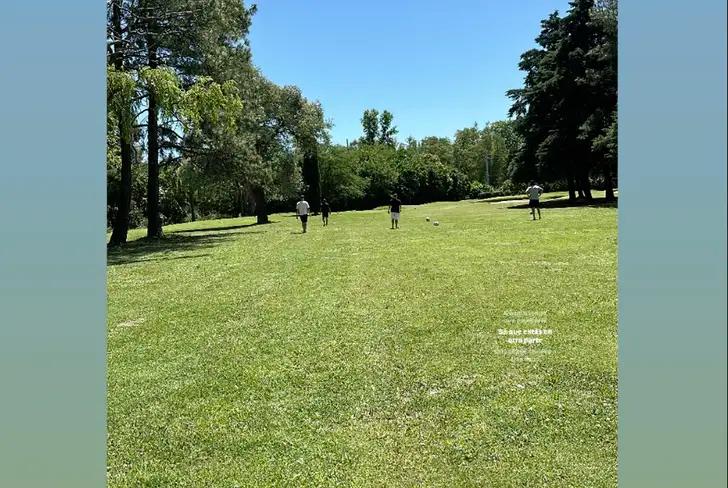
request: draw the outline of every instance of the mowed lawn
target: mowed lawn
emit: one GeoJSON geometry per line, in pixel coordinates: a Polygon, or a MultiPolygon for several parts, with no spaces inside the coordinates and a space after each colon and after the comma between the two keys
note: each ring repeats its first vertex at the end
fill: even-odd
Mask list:
{"type": "Polygon", "coordinates": [[[110,487],[376,486],[381,487],[616,487],[617,299],[616,286],[617,210],[613,207],[575,207],[544,209],[542,221],[531,222],[527,209],[510,209],[510,202],[463,201],[403,207],[401,229],[391,231],[386,210],[334,213],[326,229],[312,216],[306,235],[292,214],[271,215],[272,224],[256,226],[252,217],[166,226],[167,239],[155,244],[130,243],[125,250],[108,254],[108,466],[110,487]],[[509,337],[541,338],[541,344],[507,343],[509,337]]]}

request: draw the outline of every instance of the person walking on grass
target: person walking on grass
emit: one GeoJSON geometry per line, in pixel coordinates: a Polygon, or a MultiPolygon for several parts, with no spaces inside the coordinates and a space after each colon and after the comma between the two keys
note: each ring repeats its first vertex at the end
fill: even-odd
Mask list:
{"type": "Polygon", "coordinates": [[[530,186],[526,189],[526,193],[529,199],[529,206],[531,210],[531,213],[533,220],[536,220],[536,212],[538,212],[538,219],[541,219],[540,204],[540,197],[543,192],[543,188],[537,185],[536,181],[531,181],[530,186]]]}
{"type": "Polygon", "coordinates": [[[397,228],[398,230],[398,225],[400,217],[401,207],[401,202],[398,198],[396,193],[392,195],[390,203],[388,208],[388,212],[391,218],[391,228],[393,229],[397,228]]]}
{"type": "Polygon", "coordinates": [[[329,215],[331,211],[328,201],[325,198],[322,202],[321,207],[321,211],[323,226],[327,226],[328,224],[329,215]]]}
{"type": "Polygon", "coordinates": [[[308,216],[310,209],[308,202],[306,202],[304,197],[305,196],[301,195],[300,200],[296,205],[296,214],[298,219],[300,219],[302,226],[302,232],[306,234],[307,228],[307,224],[308,216]]]}

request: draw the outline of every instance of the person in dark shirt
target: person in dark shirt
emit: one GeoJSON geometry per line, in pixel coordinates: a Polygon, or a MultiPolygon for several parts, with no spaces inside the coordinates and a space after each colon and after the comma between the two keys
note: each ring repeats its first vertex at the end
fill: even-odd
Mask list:
{"type": "Polygon", "coordinates": [[[390,214],[391,220],[392,229],[398,228],[399,221],[401,208],[401,201],[398,199],[397,194],[393,194],[389,205],[388,212],[390,214]]]}
{"type": "Polygon", "coordinates": [[[327,226],[328,225],[329,215],[331,211],[330,206],[327,200],[325,198],[322,202],[321,207],[321,211],[323,226],[327,226]]]}

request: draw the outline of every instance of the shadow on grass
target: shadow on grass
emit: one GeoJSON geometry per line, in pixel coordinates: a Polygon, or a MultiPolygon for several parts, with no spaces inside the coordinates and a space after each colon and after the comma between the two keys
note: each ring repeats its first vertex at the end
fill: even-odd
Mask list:
{"type": "MultiPolygon", "coordinates": [[[[494,197],[483,199],[477,200],[473,203],[499,203],[512,201],[521,200],[527,201],[527,197],[520,195],[513,195],[511,196],[494,197]]],[[[560,195],[548,195],[541,198],[542,202],[546,200],[559,199],[564,197],[560,195]]]]}
{"type": "Polygon", "coordinates": [[[258,224],[257,222],[246,224],[218,227],[209,227],[190,229],[173,231],[169,231],[169,234],[183,235],[186,234],[204,232],[211,231],[209,232],[243,229],[250,227],[257,226],[274,224],[279,222],[271,221],[265,224],[258,224]]]}
{"type": "MultiPolygon", "coordinates": [[[[172,255],[167,254],[174,252],[192,251],[211,247],[230,237],[223,234],[199,236],[185,236],[170,234],[162,238],[156,239],[148,239],[144,238],[129,242],[122,245],[107,248],[107,265],[114,265],[127,264],[135,262],[184,258],[186,256],[172,255]]],[[[198,257],[198,255],[187,257],[198,257]]]]}
{"type": "Polygon", "coordinates": [[[128,256],[125,256],[117,261],[110,257],[107,263],[110,266],[125,264],[129,264],[146,262],[165,261],[206,257],[212,255],[209,253],[204,253],[200,254],[193,254],[177,256],[167,256],[165,253],[157,257],[148,257],[141,259],[133,259],[128,256]]]}
{"type": "Polygon", "coordinates": [[[121,245],[107,248],[107,265],[118,265],[150,261],[161,261],[177,259],[187,259],[206,256],[210,254],[203,254],[177,255],[178,252],[194,251],[209,248],[242,235],[264,233],[263,231],[241,232],[230,232],[226,230],[251,226],[249,225],[207,229],[206,234],[184,235],[190,233],[206,232],[206,229],[170,232],[162,238],[156,239],[141,238],[121,245]],[[217,233],[208,230],[222,231],[217,233]]]}
{"type": "MultiPolygon", "coordinates": [[[[542,209],[557,208],[582,207],[607,208],[618,208],[618,198],[611,200],[602,197],[600,198],[594,198],[590,201],[579,199],[572,201],[567,198],[559,198],[545,201],[541,201],[540,206],[542,209]]],[[[523,204],[513,205],[506,207],[509,209],[528,209],[529,207],[527,199],[523,204]]]]}

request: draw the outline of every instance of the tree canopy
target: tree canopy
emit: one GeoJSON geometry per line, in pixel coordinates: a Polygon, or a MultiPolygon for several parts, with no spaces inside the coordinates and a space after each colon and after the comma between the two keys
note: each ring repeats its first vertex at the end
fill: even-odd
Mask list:
{"type": "Polygon", "coordinates": [[[461,128],[449,137],[438,135],[400,140],[395,114],[385,108],[366,108],[361,114],[361,137],[346,145],[332,144],[329,134],[330,124],[319,101],[307,99],[298,87],[275,85],[252,62],[247,36],[257,8],[236,0],[107,0],[107,126],[108,222],[112,230],[111,245],[125,243],[129,227],[146,225],[148,238],[161,237],[163,224],[219,216],[256,215],[259,223],[267,223],[269,213],[289,208],[302,192],[315,212],[324,197],[338,210],[381,206],[395,190],[408,202],[471,198],[519,191],[522,184],[534,177],[552,189],[567,188],[571,198],[591,199],[591,187],[603,188],[611,198],[617,175],[617,0],[574,0],[563,17],[556,11],[542,21],[536,47],[523,53],[517,66],[525,73],[523,86],[506,92],[512,103],[507,119],[461,128]]]}

